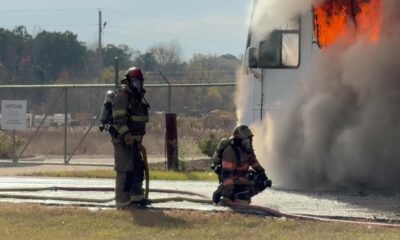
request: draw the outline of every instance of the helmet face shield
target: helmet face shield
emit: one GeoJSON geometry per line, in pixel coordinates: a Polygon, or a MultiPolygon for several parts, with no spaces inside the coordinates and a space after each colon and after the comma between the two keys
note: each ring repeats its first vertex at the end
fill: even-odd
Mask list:
{"type": "Polygon", "coordinates": [[[247,152],[252,152],[253,150],[252,141],[252,137],[249,137],[241,140],[241,145],[243,149],[247,152]]]}
{"type": "Polygon", "coordinates": [[[138,78],[134,77],[132,78],[130,78],[130,84],[132,88],[134,88],[140,92],[143,91],[143,81],[138,78]]]}

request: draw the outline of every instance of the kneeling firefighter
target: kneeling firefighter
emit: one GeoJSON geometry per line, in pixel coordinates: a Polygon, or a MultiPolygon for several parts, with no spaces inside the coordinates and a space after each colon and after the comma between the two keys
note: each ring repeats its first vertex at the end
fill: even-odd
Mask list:
{"type": "Polygon", "coordinates": [[[220,185],[213,195],[213,202],[217,204],[232,201],[249,204],[251,201],[251,197],[261,192],[272,185],[272,181],[268,179],[264,169],[258,161],[255,155],[252,144],[253,133],[251,131],[246,125],[240,125],[235,128],[231,137],[227,139],[225,138],[220,141],[213,156],[213,163],[211,167],[218,174],[220,185]]]}
{"type": "Polygon", "coordinates": [[[145,91],[143,87],[144,83],[144,79],[142,71],[138,68],[132,67],[126,72],[125,77],[120,82],[126,86],[113,92],[107,92],[103,112],[100,119],[101,123],[105,125],[108,123],[107,129],[112,136],[112,141],[114,148],[114,155],[116,176],[115,195],[116,207],[120,209],[128,207],[137,204],[142,204],[145,199],[144,192],[142,187],[144,178],[144,166],[143,157],[140,152],[139,148],[146,132],[145,127],[149,119],[149,105],[144,97],[145,91]],[[105,121],[104,115],[112,115],[112,120],[105,121]]]}

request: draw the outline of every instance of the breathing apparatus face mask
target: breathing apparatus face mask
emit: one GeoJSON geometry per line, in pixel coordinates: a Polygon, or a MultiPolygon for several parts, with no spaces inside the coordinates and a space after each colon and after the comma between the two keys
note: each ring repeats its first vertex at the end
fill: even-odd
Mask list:
{"type": "Polygon", "coordinates": [[[135,89],[140,93],[144,92],[143,85],[142,81],[140,79],[136,78],[131,78],[130,83],[130,87],[133,89],[135,89]]]}
{"type": "Polygon", "coordinates": [[[249,153],[253,151],[252,140],[252,138],[244,138],[246,139],[242,139],[241,142],[241,146],[243,149],[244,150],[247,152],[249,152],[249,153]]]}

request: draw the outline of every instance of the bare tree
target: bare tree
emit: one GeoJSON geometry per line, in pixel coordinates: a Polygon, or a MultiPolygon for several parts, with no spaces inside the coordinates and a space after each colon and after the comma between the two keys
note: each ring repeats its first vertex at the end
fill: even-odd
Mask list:
{"type": "Polygon", "coordinates": [[[158,64],[162,66],[169,65],[178,65],[182,63],[182,50],[180,44],[178,40],[172,40],[171,42],[165,43],[159,43],[151,47],[150,48],[148,52],[150,52],[155,58],[158,64]]]}

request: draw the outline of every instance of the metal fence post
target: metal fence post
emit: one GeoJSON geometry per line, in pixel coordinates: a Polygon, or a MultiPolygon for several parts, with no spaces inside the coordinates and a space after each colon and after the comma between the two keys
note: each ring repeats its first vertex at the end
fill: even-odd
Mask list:
{"type": "Polygon", "coordinates": [[[115,64],[114,68],[115,72],[115,90],[119,88],[119,61],[118,57],[115,57],[115,64]]]}
{"type": "Polygon", "coordinates": [[[173,113],[168,113],[165,115],[166,123],[166,135],[167,157],[167,169],[169,170],[173,170],[177,171],[179,170],[178,159],[178,145],[177,124],[177,120],[176,122],[177,115],[173,113]]]}
{"type": "MultiPolygon", "coordinates": [[[[16,131],[14,128],[12,132],[13,133],[12,136],[12,158],[14,163],[17,163],[16,152],[16,131]]],[[[15,94],[16,96],[15,90],[14,88],[13,91],[13,100],[15,100],[15,94]]]]}
{"type": "Polygon", "coordinates": [[[68,121],[68,88],[65,88],[65,98],[64,102],[65,106],[64,106],[65,111],[64,112],[65,116],[64,121],[65,119],[64,126],[64,163],[67,164],[68,164],[67,155],[67,139],[68,121]]]}

